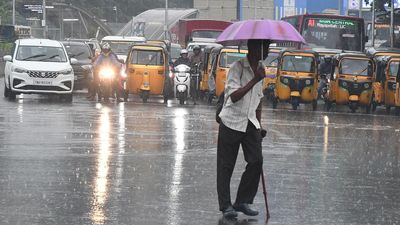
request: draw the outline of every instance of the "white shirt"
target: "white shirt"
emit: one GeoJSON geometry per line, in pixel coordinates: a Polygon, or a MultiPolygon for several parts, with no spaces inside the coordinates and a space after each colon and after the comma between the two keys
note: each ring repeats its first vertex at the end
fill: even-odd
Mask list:
{"type": "Polygon", "coordinates": [[[262,80],[259,82],[237,102],[233,103],[230,97],[230,95],[240,88],[244,86],[253,79],[255,75],[251,68],[249,63],[247,57],[246,57],[234,63],[233,63],[229,70],[227,78],[225,85],[225,89],[224,104],[222,109],[219,115],[223,124],[229,128],[238,131],[242,132],[246,132],[248,121],[251,121],[257,129],[260,129],[260,124],[256,117],[256,110],[258,107],[263,96],[263,84],[262,80]]]}

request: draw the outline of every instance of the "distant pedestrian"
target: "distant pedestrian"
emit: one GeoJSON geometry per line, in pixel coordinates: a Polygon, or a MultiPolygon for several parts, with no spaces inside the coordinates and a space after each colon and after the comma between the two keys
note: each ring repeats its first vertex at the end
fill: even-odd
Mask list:
{"type": "Polygon", "coordinates": [[[263,93],[262,88],[265,75],[265,70],[263,66],[259,66],[259,61],[266,58],[268,54],[269,42],[264,40],[248,40],[248,53],[246,57],[234,63],[229,70],[226,83],[224,104],[219,115],[221,122],[219,128],[217,152],[217,188],[219,204],[219,208],[225,218],[237,217],[237,211],[242,212],[247,215],[252,216],[258,215],[258,211],[252,210],[248,204],[252,204],[258,189],[263,160],[262,156],[261,111],[263,93]],[[231,205],[230,184],[231,178],[235,165],[240,145],[241,145],[247,165],[240,182],[235,203],[231,205]]]}

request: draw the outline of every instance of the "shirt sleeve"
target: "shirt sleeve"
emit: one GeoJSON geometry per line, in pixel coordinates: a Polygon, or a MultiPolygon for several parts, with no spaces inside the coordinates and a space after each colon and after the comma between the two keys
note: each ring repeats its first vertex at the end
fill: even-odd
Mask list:
{"type": "Polygon", "coordinates": [[[241,87],[241,83],[240,79],[242,71],[242,68],[239,61],[237,61],[231,66],[228,72],[227,78],[225,86],[225,93],[228,97],[229,96],[241,87]]]}

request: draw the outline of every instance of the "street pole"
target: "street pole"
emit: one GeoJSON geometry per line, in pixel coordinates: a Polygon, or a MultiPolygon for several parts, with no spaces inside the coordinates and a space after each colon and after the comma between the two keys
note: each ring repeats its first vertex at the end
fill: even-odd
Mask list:
{"type": "Polygon", "coordinates": [[[15,6],[16,2],[15,1],[17,0],[13,0],[12,5],[13,9],[12,10],[12,24],[15,25],[16,25],[15,16],[15,6]]]}
{"type": "Polygon", "coordinates": [[[42,10],[43,18],[42,22],[43,30],[43,38],[47,38],[47,31],[46,28],[47,28],[46,24],[47,26],[46,21],[46,0],[43,0],[42,10]]]}
{"type": "Polygon", "coordinates": [[[257,0],[254,0],[254,19],[257,19],[257,0]]]}
{"type": "Polygon", "coordinates": [[[391,0],[391,11],[390,28],[390,42],[392,49],[394,46],[394,0],[391,0]]]}
{"type": "Polygon", "coordinates": [[[338,0],[338,14],[341,15],[341,10],[342,6],[340,5],[342,5],[341,2],[343,0],[338,0]]]}
{"type": "Polygon", "coordinates": [[[372,37],[371,36],[372,40],[371,38],[372,42],[372,47],[376,46],[375,45],[375,2],[371,3],[373,4],[372,7],[372,35],[371,33],[372,37]]]}
{"type": "Polygon", "coordinates": [[[165,17],[164,32],[164,39],[167,40],[168,38],[168,0],[165,0],[165,17]]]}

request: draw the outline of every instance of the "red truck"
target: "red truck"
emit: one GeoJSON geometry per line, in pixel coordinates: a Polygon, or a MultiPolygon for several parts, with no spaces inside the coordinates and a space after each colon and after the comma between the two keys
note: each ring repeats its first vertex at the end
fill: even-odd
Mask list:
{"type": "Polygon", "coordinates": [[[215,40],[223,30],[227,27],[232,23],[227,21],[211,20],[189,19],[185,19],[179,21],[175,26],[170,29],[171,34],[172,42],[180,44],[184,49],[190,41],[201,40],[207,42],[211,42],[215,40]]]}

